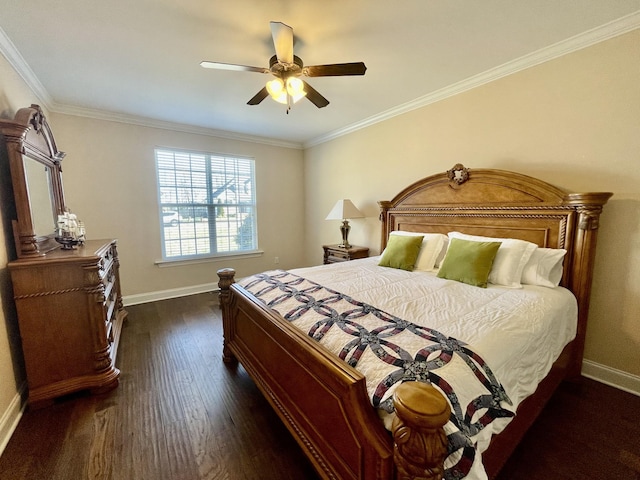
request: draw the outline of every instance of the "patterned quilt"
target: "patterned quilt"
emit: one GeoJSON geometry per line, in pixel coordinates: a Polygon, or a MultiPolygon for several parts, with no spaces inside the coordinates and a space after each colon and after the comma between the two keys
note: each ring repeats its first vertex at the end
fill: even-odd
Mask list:
{"type": "Polygon", "coordinates": [[[287,320],[327,347],[366,376],[369,396],[375,408],[393,413],[392,393],[398,384],[405,381],[420,381],[430,383],[440,390],[449,401],[452,411],[450,420],[445,427],[449,442],[449,455],[445,464],[445,478],[453,480],[466,477],[472,467],[476,454],[474,437],[495,419],[515,415],[507,406],[511,401],[485,361],[467,344],[434,330],[391,315],[375,307],[286,271],[273,271],[249,277],[238,283],[287,320]]]}

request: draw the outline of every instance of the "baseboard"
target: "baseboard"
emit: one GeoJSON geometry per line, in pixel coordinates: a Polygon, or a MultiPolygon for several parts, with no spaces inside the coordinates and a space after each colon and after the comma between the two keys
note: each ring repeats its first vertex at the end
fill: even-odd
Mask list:
{"type": "Polygon", "coordinates": [[[24,384],[15,395],[9,406],[0,419],[0,456],[1,456],[18,424],[26,407],[26,402],[22,402],[23,395],[26,390],[26,384],[24,384]]]}
{"type": "Polygon", "coordinates": [[[162,300],[202,293],[217,291],[219,289],[217,283],[208,283],[199,285],[159,291],[123,296],[123,304],[127,306],[162,300]]]}
{"type": "Polygon", "coordinates": [[[587,360],[583,360],[582,367],[582,375],[586,377],[611,386],[630,393],[640,396],[640,377],[629,373],[587,360]]]}

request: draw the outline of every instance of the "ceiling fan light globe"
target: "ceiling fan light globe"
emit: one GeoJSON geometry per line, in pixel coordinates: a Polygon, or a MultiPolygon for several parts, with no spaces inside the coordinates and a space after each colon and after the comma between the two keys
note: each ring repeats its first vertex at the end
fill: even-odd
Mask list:
{"type": "Polygon", "coordinates": [[[286,87],[288,94],[294,97],[304,93],[304,83],[297,77],[289,77],[286,81],[286,87]]]}
{"type": "Polygon", "coordinates": [[[276,95],[277,96],[271,95],[272,99],[279,103],[287,105],[288,103],[288,99],[286,91],[283,90],[280,94],[276,95]]]}
{"type": "Polygon", "coordinates": [[[289,77],[286,81],[286,90],[288,94],[291,98],[294,103],[305,97],[307,93],[305,92],[304,87],[304,82],[296,77],[289,77]]]}
{"type": "Polygon", "coordinates": [[[284,86],[284,82],[279,78],[276,78],[267,82],[266,85],[267,90],[271,96],[275,99],[283,94],[286,96],[286,91],[284,86]]]}
{"type": "Polygon", "coordinates": [[[291,97],[294,103],[298,102],[298,101],[303,98],[308,94],[304,91],[292,96],[291,97]]]}

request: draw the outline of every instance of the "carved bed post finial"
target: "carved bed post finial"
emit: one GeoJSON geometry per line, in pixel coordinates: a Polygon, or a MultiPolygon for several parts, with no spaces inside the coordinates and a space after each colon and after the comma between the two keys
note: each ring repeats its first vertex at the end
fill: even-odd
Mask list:
{"type": "Polygon", "coordinates": [[[426,383],[410,381],[399,385],[394,395],[394,401],[396,416],[393,421],[392,430],[394,441],[394,459],[397,469],[397,480],[439,480],[443,479],[444,469],[443,462],[447,455],[447,448],[448,440],[443,428],[449,419],[451,414],[450,406],[442,394],[431,385],[426,383]]]}
{"type": "Polygon", "coordinates": [[[229,349],[227,343],[227,335],[233,335],[232,309],[232,298],[230,290],[231,285],[235,282],[235,270],[231,268],[224,268],[217,271],[217,274],[219,278],[218,287],[220,288],[219,295],[219,305],[222,312],[223,324],[225,335],[223,349],[223,361],[227,363],[235,362],[235,358],[229,349]]]}
{"type": "Polygon", "coordinates": [[[447,171],[447,177],[448,175],[450,185],[453,187],[459,186],[466,182],[469,178],[469,169],[464,167],[462,164],[458,163],[451,169],[447,171]]]}

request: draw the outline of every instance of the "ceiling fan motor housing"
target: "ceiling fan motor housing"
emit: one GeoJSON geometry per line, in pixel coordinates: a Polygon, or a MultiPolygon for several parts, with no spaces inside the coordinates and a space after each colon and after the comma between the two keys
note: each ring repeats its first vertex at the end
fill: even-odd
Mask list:
{"type": "Polygon", "coordinates": [[[284,78],[291,76],[301,76],[303,69],[303,63],[302,59],[295,55],[293,57],[293,63],[287,63],[279,62],[276,55],[275,55],[270,58],[269,63],[269,69],[272,74],[278,77],[284,78]]]}

